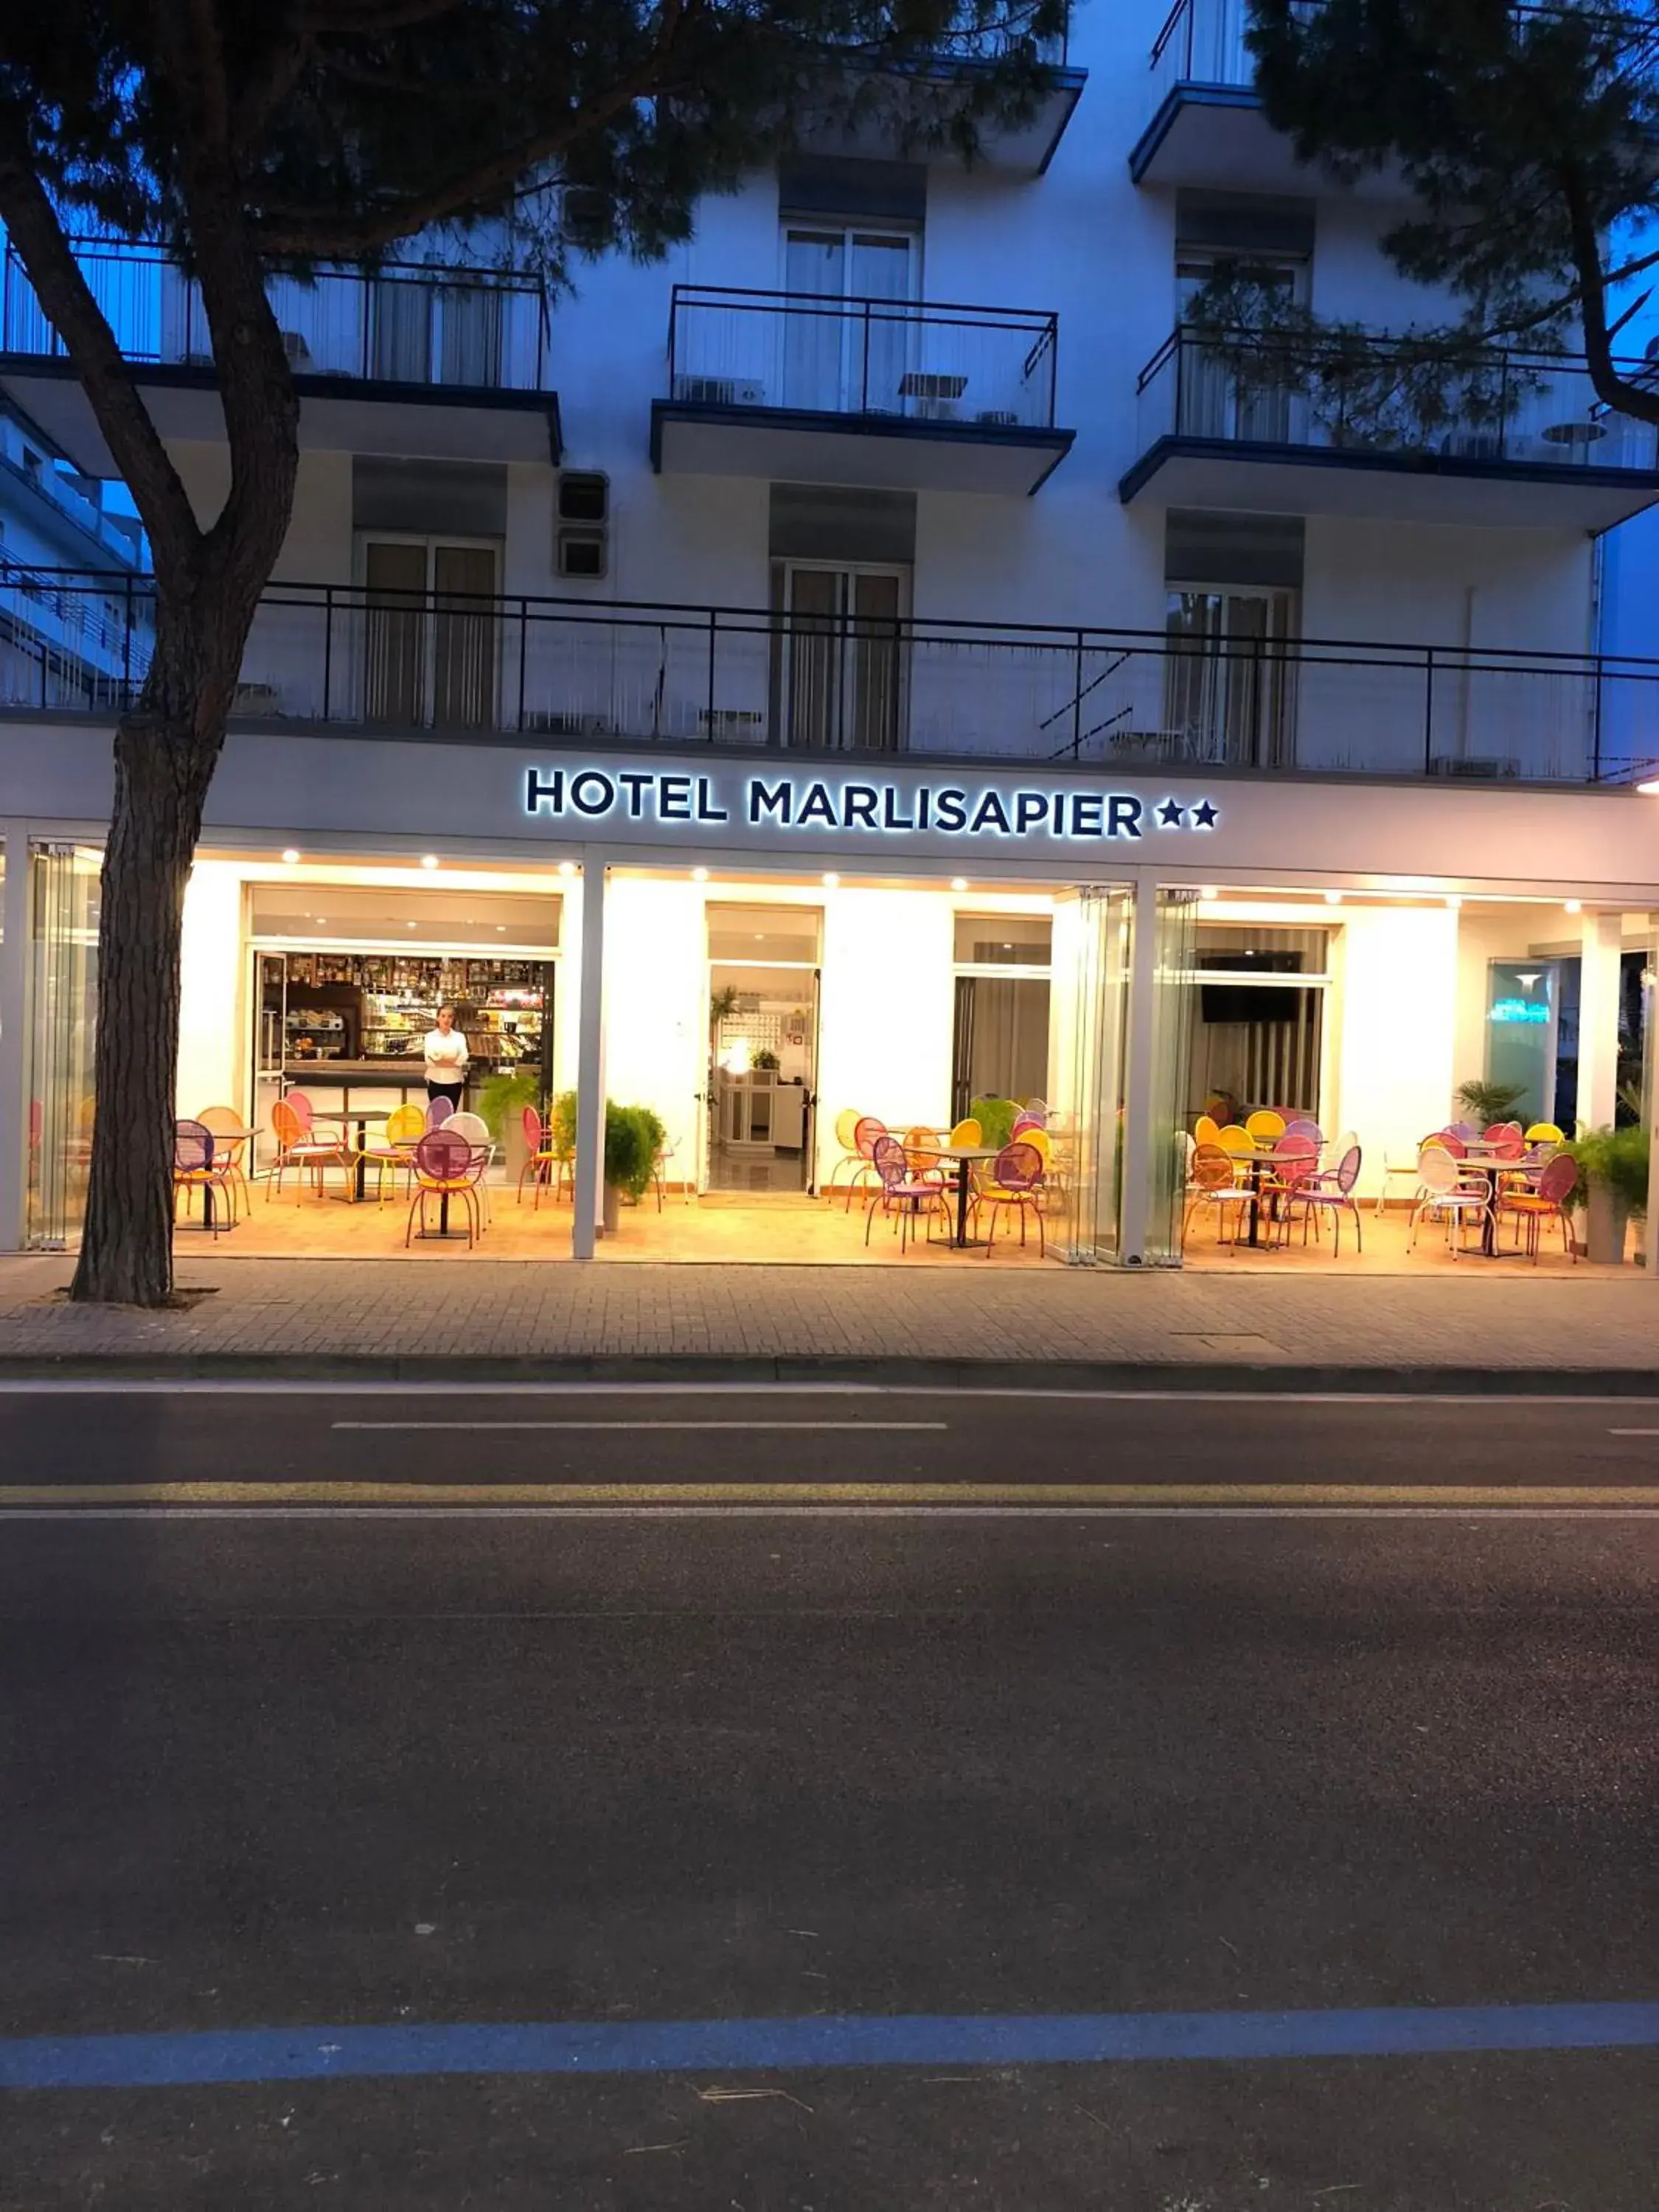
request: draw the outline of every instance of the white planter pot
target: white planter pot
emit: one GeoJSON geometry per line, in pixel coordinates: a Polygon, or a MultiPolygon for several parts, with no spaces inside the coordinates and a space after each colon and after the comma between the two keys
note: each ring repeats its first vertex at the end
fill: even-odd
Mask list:
{"type": "Polygon", "coordinates": [[[1589,1182],[1585,1209],[1585,1234],[1586,1256],[1592,1263],[1608,1265],[1623,1264],[1628,1221],[1628,1208],[1625,1201],[1609,1186],[1593,1178],[1589,1182]]]}
{"type": "Polygon", "coordinates": [[[621,1193],[616,1187],[606,1183],[604,1190],[603,1210],[603,1231],[605,1235],[615,1235],[618,1232],[621,1202],[621,1193]]]}
{"type": "Polygon", "coordinates": [[[521,1110],[514,1109],[507,1116],[503,1127],[502,1146],[506,1183],[510,1188],[518,1189],[520,1177],[527,1164],[529,1153],[521,1110]]]}

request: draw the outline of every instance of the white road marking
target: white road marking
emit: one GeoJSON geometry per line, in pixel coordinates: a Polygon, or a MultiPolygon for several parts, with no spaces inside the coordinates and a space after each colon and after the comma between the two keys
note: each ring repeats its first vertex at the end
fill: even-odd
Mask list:
{"type": "Polygon", "coordinates": [[[1659,1428],[1632,1428],[1614,1427],[1608,1430],[1607,1433],[1613,1436],[1641,1437],[1659,1437],[1659,1428]]]}
{"type": "Polygon", "coordinates": [[[532,1421],[335,1421],[331,1425],[334,1431],[944,1431],[950,1426],[945,1421],[726,1420],[570,1420],[532,1421]]]}

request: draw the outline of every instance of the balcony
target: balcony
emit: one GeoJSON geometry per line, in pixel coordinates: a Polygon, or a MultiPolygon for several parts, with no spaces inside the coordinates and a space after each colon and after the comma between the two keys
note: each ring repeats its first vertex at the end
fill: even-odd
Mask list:
{"type": "MultiPolygon", "coordinates": [[[[301,447],[404,457],[558,461],[560,444],[556,398],[548,387],[548,316],[543,287],[529,277],[489,270],[386,264],[372,276],[325,268],[307,278],[275,275],[267,287],[300,392],[301,447]]],[[[164,439],[216,442],[223,436],[210,338],[198,289],[166,254],[143,245],[82,240],[76,257],[128,359],[138,364],[144,401],[164,439]]],[[[8,248],[0,277],[0,384],[87,475],[107,477],[118,473],[70,363],[14,250],[8,248]]]]}
{"type": "MultiPolygon", "coordinates": [[[[1146,126],[1129,156],[1130,178],[1139,185],[1188,186],[1264,194],[1310,193],[1321,188],[1318,174],[1296,160],[1288,140],[1268,125],[1255,87],[1255,60],[1243,42],[1249,19],[1249,0],[1176,0],[1152,50],[1146,126]]],[[[1360,179],[1352,189],[1364,196],[1397,197],[1398,180],[1384,173],[1360,179]]],[[[1322,0],[1302,0],[1303,9],[1311,12],[1322,0]]]]}
{"type": "MultiPolygon", "coordinates": [[[[1629,781],[1659,760],[1659,660],[1097,629],[783,615],[765,610],[422,593],[283,584],[267,591],[246,650],[235,713],[244,726],[302,731],[330,726],[392,738],[426,731],[460,743],[525,739],[600,748],[657,743],[979,761],[1065,762],[1150,771],[1192,768],[1572,785],[1629,781]]],[[[31,635],[9,650],[0,631],[0,708],[22,717],[111,713],[142,684],[154,632],[147,585],[112,601],[107,579],[73,571],[29,574],[0,565],[0,609],[31,635]],[[82,645],[96,623],[99,670],[82,645]]]]}
{"type": "MultiPolygon", "coordinates": [[[[951,86],[964,85],[1002,59],[1007,43],[1006,33],[992,33],[974,20],[970,7],[960,28],[946,34],[925,58],[899,69],[889,64],[883,70],[886,98],[872,102],[853,137],[810,143],[809,150],[875,158],[906,158],[943,162],[958,160],[946,131],[918,146],[912,134],[924,101],[929,121],[939,122],[942,95],[947,107],[951,86]]],[[[1040,42],[1036,52],[1045,76],[1029,112],[1019,119],[981,125],[979,156],[981,165],[1017,176],[1035,177],[1045,173],[1080,99],[1088,72],[1069,62],[1066,36],[1040,42]]]]}
{"type": "Polygon", "coordinates": [[[671,306],[666,398],[653,403],[650,454],[658,472],[738,476],[836,485],[1015,495],[1034,493],[1070,449],[1075,433],[1054,428],[1058,318],[1034,312],[677,284],[671,306]]]}
{"type": "MultiPolygon", "coordinates": [[[[1144,498],[1159,506],[1602,532],[1659,500],[1659,428],[1608,410],[1596,397],[1581,359],[1496,353],[1480,366],[1488,403],[1459,420],[1432,421],[1413,410],[1409,377],[1403,374],[1384,429],[1347,422],[1340,387],[1311,399],[1260,377],[1236,378],[1216,349],[1189,331],[1177,331],[1142,372],[1138,385],[1138,459],[1119,483],[1125,504],[1144,498]]],[[[1630,375],[1650,374],[1643,364],[1627,364],[1630,375]]]]}

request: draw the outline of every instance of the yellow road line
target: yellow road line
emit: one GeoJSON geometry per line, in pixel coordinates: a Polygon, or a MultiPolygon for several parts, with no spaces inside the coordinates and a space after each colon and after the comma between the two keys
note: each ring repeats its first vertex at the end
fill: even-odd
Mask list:
{"type": "Polygon", "coordinates": [[[902,1482],[547,1483],[525,1482],[436,1484],[411,1481],[250,1481],[87,1485],[0,1485],[0,1514],[9,1508],[143,1505],[535,1505],[556,1506],[902,1504],[910,1505],[1208,1506],[1529,1507],[1659,1507],[1659,1486],[1491,1486],[1237,1484],[1042,1484],[902,1482]]]}

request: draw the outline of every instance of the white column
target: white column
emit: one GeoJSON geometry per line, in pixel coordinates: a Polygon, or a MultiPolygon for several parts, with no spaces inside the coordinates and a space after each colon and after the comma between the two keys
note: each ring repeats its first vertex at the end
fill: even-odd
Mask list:
{"type": "MultiPolygon", "coordinates": [[[[1644,1104],[1650,1133],[1650,1149],[1647,1208],[1643,1230],[1643,1244],[1648,1281],[1659,1281],[1659,1069],[1654,1069],[1649,1078],[1644,1104]]],[[[1659,914],[1648,915],[1648,941],[1644,950],[1644,1012],[1650,1032],[1644,1038],[1644,1058],[1659,1052],[1659,1038],[1650,1032],[1659,1009],[1659,991],[1650,979],[1659,963],[1659,914]]]]}
{"type": "Polygon", "coordinates": [[[0,820],[4,851],[3,901],[0,905],[0,1251],[21,1249],[25,1239],[28,1128],[28,1060],[27,1025],[29,874],[27,824],[20,818],[0,820]]]}
{"type": "Polygon", "coordinates": [[[1586,914],[1583,921],[1576,1115],[1580,1126],[1588,1130],[1613,1122],[1617,1092],[1620,969],[1623,939],[1622,916],[1618,914],[1586,914]]]}
{"type": "MultiPolygon", "coordinates": [[[[1135,884],[1126,1037],[1122,1176],[1119,1254],[1121,1264],[1139,1266],[1145,1259],[1150,1197],[1157,1003],[1157,884],[1148,878],[1135,884]]],[[[1098,1151],[1103,1175],[1109,1172],[1110,1100],[1102,1097],[1098,1151]]]]}
{"type": "Polygon", "coordinates": [[[605,870],[603,859],[590,850],[582,856],[577,1069],[577,1110],[573,1207],[573,1259],[592,1260],[603,1212],[604,1190],[604,958],[605,870]]]}

